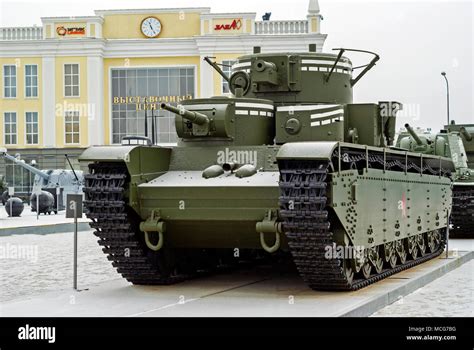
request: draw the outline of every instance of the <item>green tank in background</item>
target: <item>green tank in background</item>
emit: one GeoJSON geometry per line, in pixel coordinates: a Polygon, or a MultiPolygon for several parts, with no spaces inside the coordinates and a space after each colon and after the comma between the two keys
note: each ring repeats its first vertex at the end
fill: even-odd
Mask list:
{"type": "Polygon", "coordinates": [[[317,53],[313,44],[307,53],[262,53],[256,47],[253,54],[240,57],[228,78],[216,64],[206,59],[229,83],[233,96],[192,99],[177,106],[162,104],[160,108],[176,114],[175,123],[179,141],[177,147],[158,147],[143,137],[125,137],[122,146],[91,147],[81,155],[80,160],[89,163],[90,174],[86,176],[85,205],[103,250],[122,276],[134,284],[170,284],[242,258],[251,259],[262,255],[281,254],[290,258],[310,288],[321,290],[355,290],[439,255],[445,247],[448,212],[451,207],[451,174],[455,169],[450,158],[390,148],[394,141],[396,113],[403,107],[399,102],[353,103],[353,87],[379,60],[375,53],[372,59],[358,74],[344,52],[361,50],[338,49],[338,54],[317,53]]]}
{"type": "Polygon", "coordinates": [[[474,124],[456,124],[453,120],[450,125],[443,127],[450,132],[458,132],[464,148],[464,152],[460,152],[459,156],[453,161],[461,163],[463,166],[462,171],[456,171],[456,177],[453,188],[453,206],[451,220],[453,225],[452,232],[455,237],[474,237],[474,148],[474,124]],[[467,169],[464,165],[465,161],[467,164],[467,169]]]}
{"type": "Polygon", "coordinates": [[[453,172],[453,202],[451,214],[451,221],[452,227],[450,233],[450,237],[473,237],[474,231],[474,172],[473,168],[474,164],[474,142],[470,132],[474,131],[474,125],[455,125],[454,122],[448,127],[446,127],[438,133],[434,133],[430,130],[414,129],[407,124],[405,126],[406,130],[400,133],[396,142],[396,147],[402,148],[414,152],[451,158],[455,168],[455,172],[453,172]]]}

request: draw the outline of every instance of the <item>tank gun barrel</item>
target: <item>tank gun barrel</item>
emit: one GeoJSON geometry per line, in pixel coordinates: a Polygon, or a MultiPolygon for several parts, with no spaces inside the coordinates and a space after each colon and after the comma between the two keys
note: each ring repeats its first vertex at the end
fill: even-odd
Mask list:
{"type": "Polygon", "coordinates": [[[406,129],[411,136],[419,146],[423,145],[423,143],[422,141],[413,129],[407,122],[405,125],[405,127],[406,129]]]}
{"type": "Polygon", "coordinates": [[[469,142],[473,140],[472,134],[471,134],[467,131],[465,127],[461,127],[460,130],[460,134],[462,134],[462,135],[465,139],[465,140],[469,142]]]}
{"type": "Polygon", "coordinates": [[[0,149],[0,154],[4,156],[5,158],[22,167],[26,169],[32,173],[41,177],[47,180],[49,179],[49,175],[38,169],[12,156],[7,153],[6,154],[6,150],[0,149]]]}
{"type": "Polygon", "coordinates": [[[185,109],[181,106],[179,106],[179,108],[163,103],[161,105],[162,110],[163,109],[169,111],[175,114],[179,115],[195,124],[199,125],[203,125],[208,123],[209,122],[209,118],[205,115],[201,113],[197,112],[189,111],[185,109]]]}

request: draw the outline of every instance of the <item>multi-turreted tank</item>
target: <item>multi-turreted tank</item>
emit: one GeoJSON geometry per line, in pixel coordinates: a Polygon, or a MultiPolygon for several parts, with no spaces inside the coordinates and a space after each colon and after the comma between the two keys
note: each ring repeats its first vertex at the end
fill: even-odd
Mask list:
{"type": "Polygon", "coordinates": [[[474,125],[457,125],[453,123],[438,133],[434,133],[430,130],[418,129],[414,129],[407,124],[405,126],[406,130],[400,133],[395,146],[401,148],[420,153],[448,157],[452,159],[455,169],[453,173],[453,201],[451,215],[451,219],[452,227],[450,233],[451,237],[473,237],[474,233],[474,162],[474,141],[471,132],[474,132],[474,125]]]}
{"type": "Polygon", "coordinates": [[[119,272],[129,281],[136,284],[163,284],[172,283],[194,275],[203,268],[212,268],[237,256],[248,258],[262,253],[290,255],[303,280],[313,289],[334,290],[354,290],[437,256],[444,250],[451,199],[451,173],[456,171],[450,158],[391,148],[395,135],[396,113],[403,107],[399,102],[353,103],[353,87],[380,59],[377,55],[358,73],[344,53],[351,50],[340,49],[338,54],[317,53],[313,44],[308,53],[260,53],[258,48],[253,54],[240,57],[228,78],[216,64],[207,59],[229,83],[232,96],[191,99],[176,106],[162,104],[160,108],[176,114],[175,123],[179,140],[176,148],[151,145],[140,137],[134,142],[128,137],[124,146],[92,146],[81,155],[80,160],[89,163],[90,174],[85,176],[86,207],[101,246],[119,272]]]}

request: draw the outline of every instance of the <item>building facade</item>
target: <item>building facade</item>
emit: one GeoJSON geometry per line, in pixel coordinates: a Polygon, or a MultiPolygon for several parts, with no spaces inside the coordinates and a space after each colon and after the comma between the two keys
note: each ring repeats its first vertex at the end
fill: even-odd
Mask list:
{"type": "MultiPolygon", "coordinates": [[[[254,46],[260,46],[263,52],[284,51],[307,51],[309,44],[316,44],[317,52],[322,50],[326,35],[321,34],[321,17],[317,0],[311,0],[306,18],[299,20],[276,21],[270,20],[256,21],[256,13],[212,13],[210,8],[113,10],[95,11],[95,16],[77,17],[42,17],[42,27],[0,28],[0,147],[6,147],[10,154],[17,154],[27,162],[35,161],[41,169],[66,168],[65,152],[77,163],[77,157],[87,146],[119,144],[124,135],[151,135],[159,143],[176,143],[173,114],[159,109],[160,102],[177,103],[185,99],[229,93],[227,84],[203,59],[209,56],[223,67],[224,72],[230,73],[232,64],[237,57],[252,52],[254,46]]],[[[7,182],[21,190],[28,186],[29,176],[20,168],[0,159],[0,174],[5,174],[7,182]]]]}

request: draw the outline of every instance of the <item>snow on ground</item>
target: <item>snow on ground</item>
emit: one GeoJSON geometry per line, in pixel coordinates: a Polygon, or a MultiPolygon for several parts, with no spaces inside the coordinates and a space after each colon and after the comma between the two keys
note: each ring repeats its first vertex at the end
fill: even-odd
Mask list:
{"type": "MultiPolygon", "coordinates": [[[[27,234],[6,236],[0,237],[0,302],[18,298],[27,297],[49,291],[72,288],[73,274],[73,232],[43,235],[27,234]]],[[[97,242],[97,237],[93,235],[92,231],[83,231],[78,233],[78,287],[97,283],[121,277],[110,264],[97,242]]]]}

